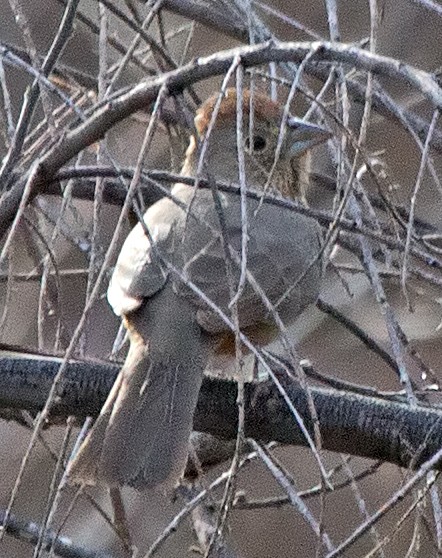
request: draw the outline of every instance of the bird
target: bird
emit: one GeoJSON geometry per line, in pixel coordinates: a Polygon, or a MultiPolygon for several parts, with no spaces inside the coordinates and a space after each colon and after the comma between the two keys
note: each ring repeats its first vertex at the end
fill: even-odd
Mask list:
{"type": "MultiPolygon", "coordinates": [[[[278,328],[268,303],[275,305],[283,325],[290,325],[319,295],[324,268],[321,256],[322,236],[320,227],[315,219],[287,208],[246,196],[247,229],[244,229],[244,206],[237,191],[227,191],[177,182],[171,189],[171,194],[150,206],[124,242],[111,278],[107,297],[115,313],[122,318],[130,340],[128,355],[99,416],[68,466],[67,477],[71,483],[112,487],[132,486],[138,489],[175,487],[186,466],[194,412],[205,368],[210,358],[222,355],[235,356],[235,333],[220,313],[232,317],[232,300],[236,297],[236,321],[242,333],[253,343],[263,347],[278,337],[278,328]]],[[[325,128],[289,115],[283,105],[274,101],[262,91],[244,89],[239,103],[236,88],[228,88],[220,97],[218,93],[207,99],[196,112],[195,123],[181,172],[185,176],[195,177],[204,151],[201,177],[239,185],[241,178],[238,150],[242,151],[246,186],[262,193],[275,193],[291,199],[302,200],[308,187],[311,149],[332,136],[325,128]],[[242,107],[242,134],[238,134],[238,107],[242,107]]]]}

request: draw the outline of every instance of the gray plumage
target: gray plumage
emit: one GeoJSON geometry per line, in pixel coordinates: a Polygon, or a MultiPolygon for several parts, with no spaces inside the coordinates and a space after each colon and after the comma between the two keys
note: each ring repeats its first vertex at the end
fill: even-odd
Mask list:
{"type": "MultiPolygon", "coordinates": [[[[165,260],[178,269],[226,314],[230,317],[231,285],[228,278],[222,234],[228,239],[232,257],[233,287],[238,286],[241,268],[242,224],[240,198],[237,194],[218,193],[226,230],[221,231],[220,218],[210,190],[178,184],[171,191],[178,203],[165,197],[146,210],[144,222],[156,247],[152,247],[140,223],[133,229],[124,243],[109,286],[108,298],[115,312],[124,318],[132,344],[124,366],[98,419],[69,468],[71,482],[114,485],[132,484],[138,488],[161,485],[169,486],[176,482],[185,467],[192,420],[205,365],[211,352],[216,351],[218,337],[228,331],[226,324],[199,296],[163,264],[165,260]]],[[[247,270],[272,304],[280,303],[276,309],[286,326],[318,297],[322,277],[321,232],[316,221],[287,209],[247,199],[247,270]]],[[[213,175],[221,179],[239,181],[236,158],[228,165],[236,150],[236,131],[232,122],[227,126],[215,128],[207,154],[207,166],[213,175]]],[[[251,283],[247,279],[238,302],[240,328],[257,328],[275,325],[272,315],[251,283]]],[[[276,168],[275,180],[283,176],[287,179],[287,165],[296,142],[296,130],[290,132],[281,156],[281,174],[276,168]]],[[[263,164],[256,165],[257,154],[246,154],[246,167],[255,184],[259,181],[263,164]]],[[[191,174],[195,167],[199,150],[188,150],[184,174],[191,174]]],[[[276,142],[277,136],[269,134],[269,123],[257,121],[256,128],[276,142]]],[[[307,127],[315,142],[320,133],[307,127]]],[[[302,134],[303,149],[306,142],[305,130],[301,125],[302,134]]]]}

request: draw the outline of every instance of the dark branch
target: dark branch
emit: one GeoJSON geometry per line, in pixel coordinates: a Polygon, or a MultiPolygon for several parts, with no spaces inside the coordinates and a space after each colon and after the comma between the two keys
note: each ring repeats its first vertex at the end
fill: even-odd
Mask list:
{"type": "MultiPolygon", "coordinates": [[[[417,467],[434,454],[442,445],[442,412],[426,407],[411,408],[407,404],[312,387],[311,391],[319,419],[324,449],[392,462],[404,467],[417,467]]],[[[40,357],[11,351],[0,353],[0,406],[37,412],[43,407],[61,360],[53,357],[40,357]]],[[[97,416],[119,369],[116,365],[94,361],[76,361],[69,364],[51,410],[53,422],[73,414],[81,419],[88,415],[97,416]]],[[[284,401],[271,381],[246,385],[246,435],[262,442],[276,441],[284,444],[307,445],[305,440],[284,401]]],[[[237,387],[235,382],[204,378],[194,422],[194,429],[233,440],[237,434],[237,387]]],[[[310,431],[312,427],[306,394],[296,383],[285,375],[281,375],[280,380],[310,431]]]]}
{"type": "MultiPolygon", "coordinates": [[[[43,545],[42,550],[50,551],[52,548],[56,555],[62,558],[111,558],[111,555],[99,551],[89,550],[85,547],[80,547],[72,543],[72,541],[65,537],[57,537],[49,531],[43,545]]],[[[25,541],[29,544],[36,544],[39,539],[40,528],[42,527],[33,521],[28,522],[20,519],[11,514],[8,517],[5,527],[7,533],[18,540],[25,541]]],[[[0,510],[0,521],[3,525],[5,513],[0,510]]]]}
{"type": "MultiPolygon", "coordinates": [[[[110,167],[96,166],[80,166],[75,168],[71,167],[61,169],[45,187],[45,194],[58,195],[62,193],[59,186],[58,181],[67,179],[82,178],[75,183],[72,194],[75,198],[93,201],[94,189],[94,183],[86,179],[99,176],[118,179],[118,177],[133,178],[134,169],[126,168],[117,170],[110,167]]],[[[140,188],[146,205],[150,205],[165,195],[170,195],[169,191],[162,186],[160,182],[173,183],[180,182],[193,186],[195,181],[194,177],[188,177],[160,170],[150,170],[141,172],[140,178],[140,188]]],[[[293,200],[273,195],[264,195],[258,190],[249,187],[247,193],[248,197],[291,210],[316,219],[322,226],[327,227],[335,221],[335,217],[331,212],[315,209],[293,200]]],[[[344,231],[351,233],[361,234],[392,249],[405,250],[405,241],[397,238],[397,231],[391,234],[386,228],[380,232],[369,226],[362,225],[358,226],[355,221],[341,216],[339,220],[339,227],[344,231]]],[[[127,194],[127,189],[116,180],[104,185],[103,198],[107,203],[122,204],[127,194]]],[[[442,269],[442,261],[431,254],[411,245],[410,252],[428,265],[434,268],[442,269]]],[[[216,185],[220,191],[232,193],[239,193],[239,185],[217,181],[216,185]]],[[[418,221],[415,229],[422,233],[429,232],[437,232],[437,229],[422,221],[418,221]]],[[[199,187],[207,188],[211,185],[206,179],[202,178],[198,181],[199,187]]],[[[321,181],[322,177],[312,178],[317,181],[321,181]]]]}

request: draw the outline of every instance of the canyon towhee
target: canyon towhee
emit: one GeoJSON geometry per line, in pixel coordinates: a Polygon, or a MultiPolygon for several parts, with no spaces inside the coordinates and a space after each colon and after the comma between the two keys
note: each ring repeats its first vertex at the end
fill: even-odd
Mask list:
{"type": "MultiPolygon", "coordinates": [[[[247,197],[247,224],[244,228],[244,207],[239,194],[220,191],[214,195],[213,189],[177,184],[172,189],[172,199],[166,197],[151,206],[144,215],[145,228],[139,223],[129,234],[122,248],[109,286],[108,299],[116,314],[123,317],[130,339],[130,349],[124,365],[96,422],[69,466],[68,475],[71,482],[114,486],[131,485],[139,488],[159,485],[170,486],[178,480],[185,467],[194,412],[205,366],[209,357],[235,352],[235,337],[228,325],[200,295],[198,289],[231,319],[231,297],[237,292],[237,318],[241,329],[253,343],[264,345],[276,338],[278,329],[261,293],[274,305],[287,326],[309,305],[315,302],[319,293],[323,269],[320,253],[321,233],[316,221],[293,211],[247,197]],[[197,288],[190,288],[183,276],[197,288]]],[[[245,90],[242,101],[243,119],[242,126],[245,182],[254,188],[300,200],[308,183],[310,148],[329,139],[330,134],[321,128],[292,117],[287,118],[285,132],[280,136],[283,108],[261,93],[245,90]],[[278,137],[283,139],[278,150],[278,137]]],[[[240,183],[237,135],[237,98],[235,89],[229,89],[222,100],[207,144],[202,175],[227,182],[240,183]]],[[[197,137],[192,136],[182,171],[182,175],[195,176],[201,152],[218,96],[206,100],[197,112],[195,122],[197,137]]]]}

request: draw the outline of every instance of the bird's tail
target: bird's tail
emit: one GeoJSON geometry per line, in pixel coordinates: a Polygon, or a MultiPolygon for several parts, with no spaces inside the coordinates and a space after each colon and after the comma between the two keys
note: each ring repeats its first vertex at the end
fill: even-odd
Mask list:
{"type": "Polygon", "coordinates": [[[206,353],[200,329],[195,320],[194,311],[183,297],[178,296],[168,284],[139,309],[126,319],[131,339],[131,346],[125,363],[96,422],[69,466],[68,477],[71,482],[86,484],[104,483],[109,486],[129,484],[138,488],[160,485],[170,486],[176,482],[185,468],[192,423],[206,359],[206,353]]]}

